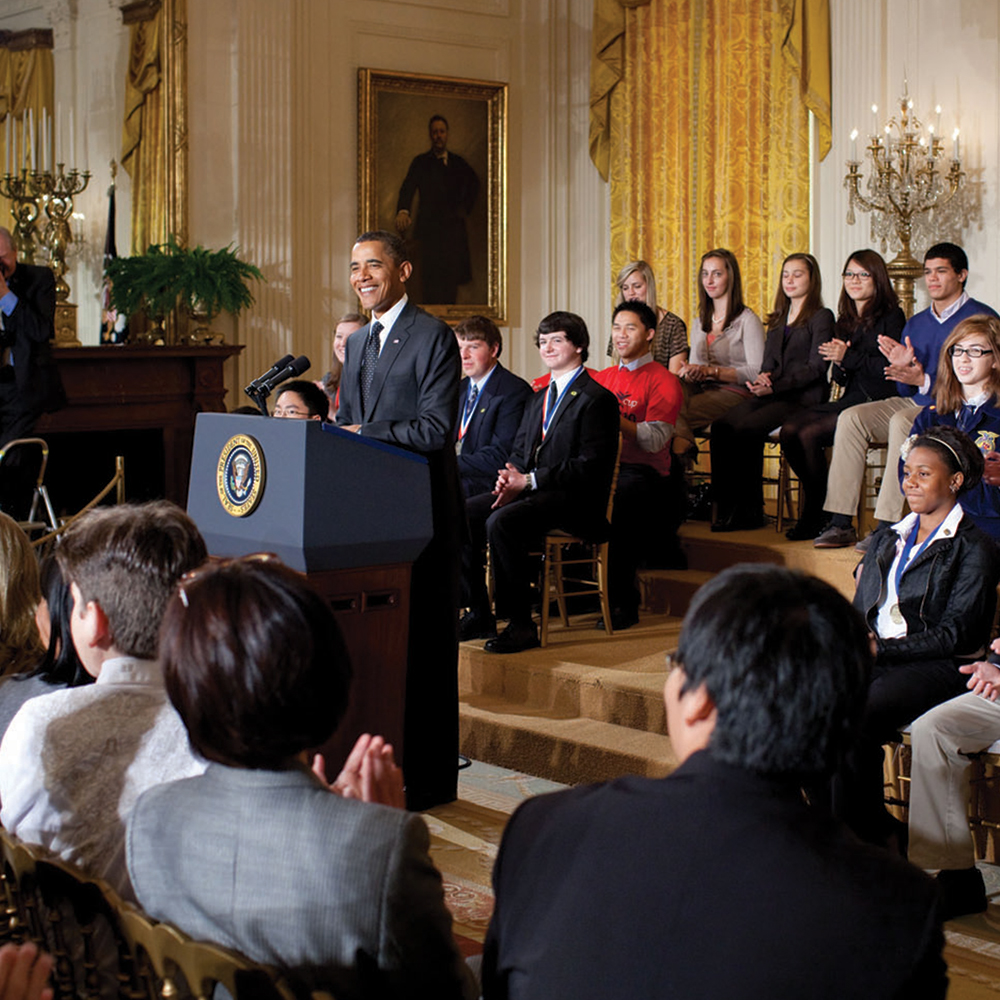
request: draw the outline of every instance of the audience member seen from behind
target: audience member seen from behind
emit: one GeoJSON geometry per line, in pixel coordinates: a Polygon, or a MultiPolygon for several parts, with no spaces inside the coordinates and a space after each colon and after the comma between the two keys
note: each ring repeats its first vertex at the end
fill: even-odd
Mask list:
{"type": "Polygon", "coordinates": [[[691,601],[664,690],[667,726],[680,766],[665,779],[629,777],[529,799],[507,824],[494,870],[495,908],[484,948],[483,983],[485,1000],[572,997],[576,1000],[617,1000],[622,997],[778,998],[889,1000],[900,996],[944,997],[947,986],[934,887],[924,874],[884,852],[860,843],[825,811],[806,804],[801,785],[831,773],[849,743],[864,695],[873,654],[864,620],[832,587],[814,578],[769,565],[730,567],[703,586],[691,601]],[[726,931],[719,934],[719,901],[725,900],[726,931]]]}
{"type": "Polygon", "coordinates": [[[292,380],[277,389],[272,417],[279,418],[323,421],[326,417],[329,407],[325,393],[309,380],[292,380]]]}
{"type": "Polygon", "coordinates": [[[819,353],[828,364],[828,374],[832,385],[839,387],[839,395],[793,414],[782,424],[780,439],[782,452],[798,477],[802,491],[801,514],[797,523],[786,534],[790,540],[813,539],[822,531],[828,518],[823,509],[826,494],[828,469],[826,449],[833,445],[839,413],[851,406],[896,395],[895,383],[884,378],[885,359],[879,348],[879,337],[900,338],[905,319],[881,256],[873,250],[863,248],[851,255],[843,269],[843,286],[838,306],[838,317],[832,338],[819,346],[819,353]]]}
{"type": "Polygon", "coordinates": [[[768,334],[759,376],[745,384],[752,396],[727,412],[713,423],[711,439],[712,485],[717,511],[712,531],[728,531],[757,528],[763,524],[763,448],[769,434],[792,415],[821,401],[826,393],[826,364],[818,348],[832,338],[834,326],[833,312],[823,307],[820,271],[816,259],[810,254],[796,253],[785,259],[773,309],[767,318],[768,334]]]}
{"type": "Polygon", "coordinates": [[[688,433],[687,446],[694,447],[694,433],[702,430],[733,407],[752,397],[745,384],[754,381],[759,373],[764,351],[764,332],[760,319],[743,302],[739,264],[731,251],[719,248],[705,253],[699,266],[699,313],[691,326],[690,362],[682,366],[679,373],[686,386],[687,398],[681,415],[690,431],[685,431],[683,422],[679,428],[675,454],[683,447],[681,435],[688,433]]]}
{"type": "MultiPolygon", "coordinates": [[[[656,320],[656,334],[651,349],[652,358],[666,367],[677,376],[690,356],[686,325],[683,320],[658,304],[656,282],[652,269],[646,261],[639,260],[626,263],[619,272],[616,281],[618,292],[614,305],[618,306],[627,301],[646,303],[654,312],[656,320]]],[[[614,343],[613,336],[609,341],[607,351],[609,357],[613,356],[614,343]]]]}
{"type": "Polygon", "coordinates": [[[860,567],[854,604],[863,613],[876,643],[876,661],[856,746],[848,758],[835,791],[834,805],[859,836],[873,843],[890,844],[899,833],[883,802],[882,745],[895,739],[900,729],[930,708],[964,691],[966,679],[959,668],[982,657],[993,619],[1000,568],[996,546],[964,513],[958,499],[980,483],[984,463],[981,453],[966,435],[952,427],[939,426],[914,439],[904,461],[903,491],[912,513],[893,526],[878,528],[860,567]]]}
{"type": "Polygon", "coordinates": [[[328,396],[329,402],[327,419],[332,422],[335,418],[339,402],[339,390],[345,356],[347,338],[354,332],[366,325],[367,321],[359,313],[348,313],[339,320],[335,329],[330,369],[319,382],[315,383],[328,396]]]}
{"type": "Polygon", "coordinates": [[[177,505],[162,501],[133,506],[126,505],[92,510],[68,527],[57,549],[57,558],[72,595],[71,635],[78,655],[95,684],[60,690],[27,701],[11,723],[0,747],[0,822],[10,832],[107,881],[126,899],[133,898],[125,867],[124,826],[137,797],[148,787],[201,772],[205,763],[193,756],[181,721],[167,699],[157,655],[158,634],[164,609],[181,575],[201,564],[207,557],[204,541],[192,521],[177,505]]]}
{"type": "MultiPolygon", "coordinates": [[[[71,635],[72,596],[54,556],[47,556],[43,561],[40,571],[42,595],[34,616],[37,631],[46,649],[34,664],[34,668],[7,676],[0,680],[0,739],[23,704],[30,699],[59,689],[93,683],[93,679],[84,668],[76,652],[71,635]]],[[[27,554],[34,565],[34,555],[29,548],[27,554]]],[[[2,565],[11,566],[10,562],[5,559],[2,565]]],[[[0,539],[4,530],[0,525],[0,539]]]]}
{"type": "Polygon", "coordinates": [[[37,560],[25,533],[9,515],[0,512],[0,675],[5,676],[21,673],[36,666],[44,651],[35,620],[35,613],[41,599],[37,560]]]}
{"type": "Polygon", "coordinates": [[[212,940],[288,971],[303,991],[322,990],[336,997],[470,997],[476,992],[454,943],[439,874],[428,856],[429,833],[421,816],[374,802],[403,803],[401,777],[382,738],[361,737],[336,783],[330,788],[309,765],[309,751],[329,739],[347,707],[350,668],[340,632],[329,607],[298,574],[273,560],[213,564],[183,581],[165,616],[160,647],[169,697],[184,721],[193,747],[210,762],[205,774],[150,790],[138,803],[128,830],[128,865],[140,904],[156,919],[170,921],[195,938],[212,940]]]}
{"type": "Polygon", "coordinates": [[[965,320],[956,327],[945,341],[937,369],[935,404],[921,409],[914,422],[911,433],[919,435],[930,432],[937,426],[955,427],[967,435],[983,454],[985,460],[983,478],[979,484],[963,492],[960,501],[963,510],[982,530],[996,540],[1000,540],[1000,459],[996,449],[1000,433],[1000,319],[985,314],[965,320]]]}

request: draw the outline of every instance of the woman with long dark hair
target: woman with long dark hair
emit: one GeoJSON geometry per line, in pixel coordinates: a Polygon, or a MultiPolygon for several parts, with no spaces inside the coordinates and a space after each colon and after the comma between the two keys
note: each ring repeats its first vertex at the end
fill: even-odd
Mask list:
{"type": "Polygon", "coordinates": [[[802,513],[798,521],[786,534],[790,540],[814,539],[821,532],[827,519],[823,509],[826,494],[828,467],[825,450],[833,444],[839,412],[849,407],[896,394],[896,384],[884,377],[885,359],[878,347],[878,337],[885,335],[899,342],[906,321],[881,256],[871,249],[861,249],[851,254],[844,267],[837,322],[832,338],[819,346],[819,354],[828,362],[831,385],[840,387],[837,398],[822,402],[792,415],[782,425],[780,439],[782,451],[798,478],[802,492],[802,513]]]}
{"type": "Polygon", "coordinates": [[[813,255],[796,252],[785,259],[773,309],[766,319],[768,332],[759,376],[745,384],[752,397],[733,408],[712,424],[711,445],[712,485],[716,503],[716,518],[712,525],[712,531],[728,531],[757,528],[763,524],[763,448],[768,434],[796,412],[820,401],[824,393],[826,363],[818,349],[831,338],[835,321],[832,312],[823,306],[820,270],[813,255]]]}

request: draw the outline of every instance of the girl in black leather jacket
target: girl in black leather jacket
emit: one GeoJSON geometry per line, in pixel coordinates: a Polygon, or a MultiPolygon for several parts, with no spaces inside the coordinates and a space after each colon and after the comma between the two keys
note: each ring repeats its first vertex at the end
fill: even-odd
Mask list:
{"type": "Polygon", "coordinates": [[[899,730],[928,709],[964,691],[966,677],[958,672],[958,664],[975,660],[985,649],[995,608],[1000,561],[995,543],[964,516],[958,501],[961,494],[977,485],[983,474],[983,457],[970,439],[955,428],[939,426],[913,440],[904,459],[903,491],[912,512],[898,524],[878,530],[860,568],[854,604],[864,614],[872,634],[876,658],[858,742],[844,773],[842,813],[862,838],[885,843],[892,830],[892,820],[883,808],[882,745],[895,739],[899,730]]]}

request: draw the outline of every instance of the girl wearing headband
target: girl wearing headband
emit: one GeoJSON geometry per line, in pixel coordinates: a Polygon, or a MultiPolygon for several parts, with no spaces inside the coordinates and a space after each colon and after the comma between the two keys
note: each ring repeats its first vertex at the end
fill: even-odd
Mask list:
{"type": "Polygon", "coordinates": [[[844,817],[864,840],[891,845],[895,822],[883,806],[882,745],[895,739],[899,729],[937,704],[965,691],[966,678],[957,667],[974,661],[983,654],[993,618],[1000,567],[996,545],[964,513],[958,499],[977,487],[983,475],[984,457],[968,436],[952,426],[937,426],[910,441],[903,462],[903,491],[911,511],[900,523],[878,529],[860,567],[854,604],[865,616],[876,647],[876,660],[857,743],[841,774],[842,793],[835,801],[844,817]]]}

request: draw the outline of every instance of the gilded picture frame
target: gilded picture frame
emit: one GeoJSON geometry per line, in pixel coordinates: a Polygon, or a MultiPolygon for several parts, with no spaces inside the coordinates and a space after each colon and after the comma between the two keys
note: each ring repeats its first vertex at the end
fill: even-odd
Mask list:
{"type": "Polygon", "coordinates": [[[358,72],[358,122],[359,232],[384,229],[404,236],[414,269],[407,286],[411,300],[450,323],[479,313],[503,325],[507,312],[506,224],[507,220],[507,83],[360,68],[358,72]]]}

